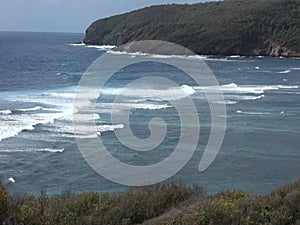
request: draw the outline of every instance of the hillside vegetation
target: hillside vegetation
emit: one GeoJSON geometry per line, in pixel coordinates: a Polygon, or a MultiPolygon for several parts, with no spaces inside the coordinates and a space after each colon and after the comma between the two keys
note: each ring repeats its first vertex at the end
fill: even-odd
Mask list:
{"type": "Polygon", "coordinates": [[[153,6],[120,15],[98,20],[91,24],[86,31],[86,35],[83,41],[87,44],[98,45],[122,45],[133,41],[142,40],[160,40],[172,42],[183,46],[193,51],[198,54],[209,55],[257,55],[280,56],[300,56],[300,0],[227,0],[219,2],[200,3],[191,5],[179,5],[175,4],[171,5],[167,5],[153,6]]]}
{"type": "Polygon", "coordinates": [[[134,189],[118,194],[98,193],[94,192],[79,194],[74,194],[70,192],[55,196],[48,196],[43,190],[39,196],[21,195],[8,195],[5,190],[4,186],[0,181],[0,224],[9,225],[129,225],[137,224],[148,225],[252,225],[294,225],[300,225],[300,179],[290,184],[282,187],[265,196],[259,196],[242,191],[230,191],[224,192],[214,195],[206,195],[200,187],[186,187],[179,184],[159,185],[134,189]]]}

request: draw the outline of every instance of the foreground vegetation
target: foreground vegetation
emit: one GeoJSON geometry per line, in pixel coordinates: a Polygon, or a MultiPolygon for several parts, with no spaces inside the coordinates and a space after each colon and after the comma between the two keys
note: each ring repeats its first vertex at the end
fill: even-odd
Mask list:
{"type": "Polygon", "coordinates": [[[226,0],[224,1],[202,3],[191,5],[162,5],[149,7],[124,14],[98,20],[91,24],[86,32],[84,43],[88,44],[101,45],[110,44],[119,46],[133,41],[142,40],[160,40],[172,42],[183,46],[198,54],[211,55],[255,55],[288,56],[300,56],[300,0],[226,0]]]}
{"type": "Polygon", "coordinates": [[[243,224],[247,225],[268,224],[289,225],[291,224],[300,225],[300,179],[291,184],[280,188],[265,196],[258,196],[241,191],[237,191],[223,192],[215,195],[209,196],[204,193],[201,188],[195,187],[190,188],[179,184],[175,184],[138,188],[114,195],[106,193],[101,194],[95,193],[74,194],[70,192],[55,196],[47,196],[43,190],[38,197],[26,195],[8,195],[3,184],[0,182],[0,224],[11,225],[80,225],[127,225],[132,224],[155,225],[212,225],[243,224]]]}

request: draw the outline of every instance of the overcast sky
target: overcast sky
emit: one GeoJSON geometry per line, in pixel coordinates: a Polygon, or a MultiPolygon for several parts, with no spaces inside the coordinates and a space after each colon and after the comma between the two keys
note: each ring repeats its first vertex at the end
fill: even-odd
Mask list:
{"type": "Polygon", "coordinates": [[[209,0],[83,0],[85,1],[79,0],[0,0],[0,30],[5,31],[28,31],[71,32],[78,32],[83,33],[90,24],[97,19],[106,17],[126,12],[147,6],[160,4],[175,3],[190,3],[204,2],[209,0]]]}

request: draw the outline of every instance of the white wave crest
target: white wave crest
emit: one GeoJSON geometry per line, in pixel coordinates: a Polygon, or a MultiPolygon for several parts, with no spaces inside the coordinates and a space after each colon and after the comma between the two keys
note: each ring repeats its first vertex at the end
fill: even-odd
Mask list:
{"type": "Polygon", "coordinates": [[[100,50],[109,51],[117,46],[111,45],[86,45],[85,43],[81,42],[82,43],[78,43],[68,44],[71,46],[81,46],[91,48],[95,48],[100,50]]]}
{"type": "Polygon", "coordinates": [[[87,46],[82,42],[80,43],[74,43],[68,45],[72,46],[87,46]]]}
{"type": "Polygon", "coordinates": [[[101,46],[97,45],[85,45],[89,48],[95,48],[100,50],[109,51],[114,48],[117,46],[111,45],[99,45],[101,46]]]}
{"type": "Polygon", "coordinates": [[[229,58],[241,58],[241,56],[239,55],[233,55],[229,56],[229,58]]]}
{"type": "Polygon", "coordinates": [[[172,107],[172,105],[164,104],[137,104],[133,105],[133,108],[138,109],[143,109],[156,110],[168,108],[172,107]]]}
{"type": "Polygon", "coordinates": [[[85,139],[98,138],[96,137],[101,136],[101,133],[114,131],[116,129],[120,129],[124,128],[124,125],[122,124],[108,125],[99,125],[95,127],[95,126],[91,124],[89,125],[76,125],[76,131],[74,134],[74,135],[76,138],[85,139]],[[95,132],[96,130],[96,134],[95,132]]]}
{"type": "Polygon", "coordinates": [[[124,125],[122,124],[117,124],[115,125],[101,125],[97,126],[97,130],[100,132],[114,131],[116,129],[120,129],[124,128],[124,125]]]}
{"type": "Polygon", "coordinates": [[[208,92],[213,92],[217,89],[219,89],[225,94],[232,93],[243,94],[261,94],[265,93],[265,91],[277,90],[282,89],[296,89],[299,87],[297,86],[277,85],[238,85],[234,83],[230,83],[230,84],[221,85],[220,87],[211,86],[201,87],[192,87],[196,90],[198,90],[202,89],[208,92]]]}
{"type": "Polygon", "coordinates": [[[9,182],[14,183],[16,182],[14,178],[12,177],[11,176],[8,180],[9,182]]]}
{"type": "Polygon", "coordinates": [[[30,108],[17,109],[19,110],[17,111],[23,111],[24,112],[29,111],[33,111],[42,110],[45,108],[38,106],[30,108]]]}
{"type": "Polygon", "coordinates": [[[239,114],[254,115],[267,115],[271,113],[268,112],[256,112],[244,111],[246,112],[239,110],[238,110],[235,112],[239,114]]]}
{"type": "Polygon", "coordinates": [[[43,148],[41,149],[26,149],[20,150],[16,149],[15,151],[15,149],[7,150],[0,150],[0,153],[25,153],[42,152],[58,153],[62,153],[64,150],[63,148],[61,149],[44,148],[43,148]]]}
{"type": "MultiPolygon", "coordinates": [[[[282,90],[288,90],[297,89],[300,87],[295,85],[291,86],[285,85],[238,85],[234,83],[228,83],[230,84],[226,84],[219,86],[215,86],[193,87],[193,88],[196,92],[201,92],[214,94],[217,91],[221,91],[223,94],[226,101],[230,101],[251,100],[257,100],[265,97],[265,95],[264,95],[266,91],[274,91],[277,93],[282,93],[282,90]]],[[[292,94],[297,94],[297,92],[293,91],[287,91],[283,93],[292,94]]]]}
{"type": "Polygon", "coordinates": [[[4,140],[5,139],[17,136],[20,132],[27,130],[33,130],[35,129],[35,125],[40,124],[42,124],[53,123],[55,119],[56,119],[62,116],[62,113],[51,113],[47,114],[43,113],[37,113],[39,114],[21,115],[6,115],[8,116],[4,119],[6,120],[1,121],[0,132],[0,141],[4,140]]]}
{"type": "Polygon", "coordinates": [[[286,74],[291,72],[291,70],[287,69],[289,70],[286,70],[278,72],[276,73],[282,74],[286,74]]]}
{"type": "Polygon", "coordinates": [[[187,85],[182,85],[181,87],[184,92],[189,95],[191,95],[195,93],[195,91],[191,86],[187,85]]]}
{"type": "Polygon", "coordinates": [[[43,149],[38,149],[35,151],[40,152],[45,152],[56,153],[60,153],[64,152],[65,149],[64,148],[60,149],[45,148],[43,149]]]}
{"type": "Polygon", "coordinates": [[[225,97],[229,99],[236,100],[257,100],[265,97],[265,95],[251,96],[253,95],[249,96],[251,95],[226,95],[225,97]]]}
{"type": "Polygon", "coordinates": [[[296,89],[299,87],[297,86],[291,86],[281,85],[276,86],[279,88],[277,89],[296,89]]]}
{"type": "Polygon", "coordinates": [[[150,58],[180,58],[189,59],[208,59],[209,57],[210,56],[200,55],[166,55],[152,54],[140,52],[134,52],[116,51],[109,51],[106,53],[117,55],[128,55],[132,57],[141,56],[146,56],[150,58]]]}
{"type": "Polygon", "coordinates": [[[156,101],[167,100],[176,100],[187,97],[187,95],[191,95],[195,93],[195,92],[194,88],[188,85],[183,85],[179,87],[170,88],[165,90],[160,89],[156,89],[144,88],[145,89],[133,88],[130,89],[126,88],[109,88],[101,90],[102,95],[103,94],[110,95],[123,95],[132,98],[143,99],[147,99],[156,101]]]}
{"type": "Polygon", "coordinates": [[[0,110],[0,114],[3,115],[8,115],[12,113],[12,111],[10,110],[0,110]]]}
{"type": "Polygon", "coordinates": [[[217,104],[224,104],[225,103],[227,105],[232,105],[240,103],[239,102],[239,101],[225,100],[224,102],[222,101],[216,101],[212,103],[217,104]]]}
{"type": "Polygon", "coordinates": [[[156,110],[157,110],[174,107],[170,104],[168,104],[148,103],[147,100],[143,99],[144,100],[140,100],[136,99],[138,100],[129,100],[128,102],[122,103],[98,103],[96,104],[97,108],[97,112],[101,113],[105,113],[109,114],[112,113],[112,110],[118,111],[121,112],[121,111],[129,108],[134,109],[156,110]]]}

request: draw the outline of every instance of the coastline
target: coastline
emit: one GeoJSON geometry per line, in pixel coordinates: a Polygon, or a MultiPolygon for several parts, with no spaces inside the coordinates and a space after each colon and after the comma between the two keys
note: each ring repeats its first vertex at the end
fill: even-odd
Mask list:
{"type": "MultiPolygon", "coordinates": [[[[212,55],[198,54],[194,53],[194,55],[179,55],[181,54],[175,55],[169,55],[171,58],[171,56],[178,57],[176,56],[183,57],[188,57],[193,56],[198,57],[204,59],[214,59],[228,58],[232,59],[253,58],[265,58],[286,59],[300,59],[300,55],[298,56],[284,56],[264,55],[230,55],[232,54],[224,55],[212,55]]],[[[72,43],[68,45],[75,46],[80,46],[89,48],[93,48],[109,52],[115,54],[122,54],[143,55],[147,55],[166,56],[162,54],[155,54],[143,52],[135,51],[127,51],[121,48],[120,50],[121,46],[111,45],[104,45],[90,44],[86,44],[82,41],[81,41],[73,43],[72,43]]]]}

